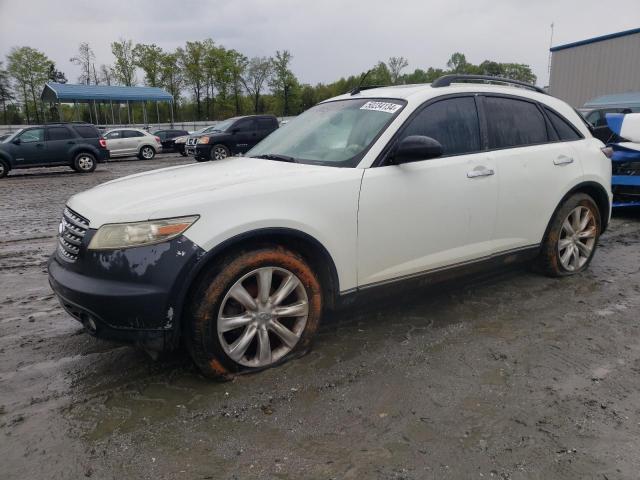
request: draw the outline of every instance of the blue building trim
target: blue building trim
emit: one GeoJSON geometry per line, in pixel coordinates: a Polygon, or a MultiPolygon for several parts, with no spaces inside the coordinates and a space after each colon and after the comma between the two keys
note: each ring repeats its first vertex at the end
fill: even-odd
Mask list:
{"type": "Polygon", "coordinates": [[[550,48],[550,52],[554,52],[579,46],[595,43],[638,33],[640,33],[640,28],[633,29],[624,31],[611,34],[595,37],[588,39],[571,43],[558,46],[550,48]]]}
{"type": "Polygon", "coordinates": [[[115,86],[92,85],[62,84],[50,82],[45,85],[41,97],[42,101],[63,102],[71,102],[76,101],[81,102],[96,101],[103,102],[114,101],[118,102],[135,101],[152,101],[173,102],[173,96],[160,88],[154,87],[137,87],[115,86]]]}

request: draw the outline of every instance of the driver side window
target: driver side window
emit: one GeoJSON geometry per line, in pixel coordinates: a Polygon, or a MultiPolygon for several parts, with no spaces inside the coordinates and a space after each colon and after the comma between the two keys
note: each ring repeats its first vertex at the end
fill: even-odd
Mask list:
{"type": "Polygon", "coordinates": [[[248,132],[254,130],[255,130],[254,125],[254,121],[250,119],[248,120],[244,120],[240,121],[233,126],[231,130],[236,130],[239,132],[248,132]]]}
{"type": "Polygon", "coordinates": [[[422,109],[415,117],[410,120],[402,132],[398,141],[408,136],[415,135],[427,136],[437,140],[443,147],[443,156],[464,154],[476,152],[481,150],[480,132],[478,116],[474,98],[469,96],[446,99],[438,101],[422,109]]]}
{"type": "Polygon", "coordinates": [[[41,142],[44,140],[44,129],[40,128],[31,129],[24,132],[18,137],[22,143],[26,143],[41,142]]]}

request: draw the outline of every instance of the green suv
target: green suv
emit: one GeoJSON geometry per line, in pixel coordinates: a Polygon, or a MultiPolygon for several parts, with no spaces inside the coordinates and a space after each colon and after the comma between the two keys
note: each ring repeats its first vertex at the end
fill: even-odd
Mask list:
{"type": "Polygon", "coordinates": [[[16,169],[40,167],[69,166],[79,173],[88,173],[95,170],[96,164],[108,160],[109,154],[105,140],[94,125],[83,123],[56,123],[46,125],[29,127],[19,130],[0,143],[0,178],[5,177],[10,170],[16,169]]]}

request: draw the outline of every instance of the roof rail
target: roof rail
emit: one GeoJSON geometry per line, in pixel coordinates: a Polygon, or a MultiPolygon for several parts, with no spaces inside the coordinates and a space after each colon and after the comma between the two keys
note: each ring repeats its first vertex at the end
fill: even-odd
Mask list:
{"type": "Polygon", "coordinates": [[[485,75],[461,74],[448,74],[440,77],[430,84],[431,86],[436,88],[449,86],[453,83],[458,82],[463,82],[478,81],[498,83],[515,85],[520,87],[529,89],[544,94],[548,94],[543,89],[534,85],[524,82],[516,80],[500,77],[485,75]]]}

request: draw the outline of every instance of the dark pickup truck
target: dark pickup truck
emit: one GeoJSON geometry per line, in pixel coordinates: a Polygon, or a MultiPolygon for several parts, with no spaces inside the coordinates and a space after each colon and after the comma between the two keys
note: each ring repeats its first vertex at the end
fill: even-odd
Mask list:
{"type": "Polygon", "coordinates": [[[10,170],[17,169],[41,167],[69,166],[79,173],[88,173],[95,170],[96,164],[108,160],[109,154],[105,140],[94,125],[83,123],[54,123],[46,125],[30,127],[22,129],[13,134],[0,143],[0,178],[5,177],[10,170]]]}
{"type": "Polygon", "coordinates": [[[202,135],[197,140],[195,148],[195,159],[199,161],[220,160],[232,155],[244,153],[251,149],[259,142],[279,127],[277,117],[270,115],[254,115],[252,116],[236,117],[228,119],[216,125],[213,131],[202,135]]]}

